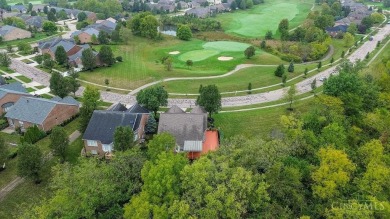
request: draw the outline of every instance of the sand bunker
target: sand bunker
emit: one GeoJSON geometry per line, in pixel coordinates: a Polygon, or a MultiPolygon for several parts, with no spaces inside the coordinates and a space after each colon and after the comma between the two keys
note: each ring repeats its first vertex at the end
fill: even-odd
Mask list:
{"type": "Polygon", "coordinates": [[[171,55],[176,55],[181,53],[178,51],[173,51],[168,53],[171,55]]]}
{"type": "Polygon", "coordinates": [[[218,57],[218,60],[221,61],[228,61],[233,59],[233,57],[229,57],[222,56],[218,57]]]}

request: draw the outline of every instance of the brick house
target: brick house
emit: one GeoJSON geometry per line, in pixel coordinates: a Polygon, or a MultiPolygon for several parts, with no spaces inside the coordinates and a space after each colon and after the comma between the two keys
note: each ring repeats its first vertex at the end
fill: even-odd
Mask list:
{"type": "Polygon", "coordinates": [[[56,97],[50,100],[42,98],[28,97],[23,96],[9,109],[5,116],[7,119],[11,127],[15,129],[20,127],[23,132],[27,128],[35,125],[42,130],[46,132],[51,130],[54,127],[61,124],[67,120],[78,114],[79,110],[79,104],[76,100],[71,97],[66,97],[62,99],[58,97],[56,97]]]}
{"type": "Polygon", "coordinates": [[[16,82],[9,84],[5,84],[5,80],[1,77],[0,79],[1,83],[0,90],[0,99],[1,113],[6,113],[21,97],[26,96],[32,96],[27,91],[22,85],[20,82],[16,82]]]}
{"type": "Polygon", "coordinates": [[[31,32],[24,30],[23,29],[7,25],[0,27],[0,35],[3,39],[3,41],[9,41],[16,40],[20,39],[31,38],[31,32]]]}
{"type": "Polygon", "coordinates": [[[150,114],[150,112],[146,109],[137,104],[128,109],[122,104],[118,103],[112,107],[107,110],[95,110],[90,120],[86,130],[83,136],[84,146],[84,150],[86,153],[90,153],[94,155],[104,156],[111,155],[111,152],[115,150],[114,147],[114,133],[117,127],[124,126],[128,126],[133,130],[134,136],[134,141],[139,141],[144,138],[144,129],[150,114]]]}
{"type": "Polygon", "coordinates": [[[100,32],[96,29],[92,28],[84,28],[84,29],[77,31],[71,34],[71,38],[75,38],[73,37],[78,36],[78,38],[81,44],[90,43],[92,42],[92,37],[94,34],[96,38],[98,37],[99,33],[100,32]]]}

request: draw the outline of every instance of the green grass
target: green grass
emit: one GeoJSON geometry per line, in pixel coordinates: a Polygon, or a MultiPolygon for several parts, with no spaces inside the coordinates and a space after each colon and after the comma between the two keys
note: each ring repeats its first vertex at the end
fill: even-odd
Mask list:
{"type": "Polygon", "coordinates": [[[28,93],[36,91],[34,88],[30,87],[27,87],[29,88],[26,88],[27,92],[30,92],[28,93]]]}
{"type": "Polygon", "coordinates": [[[46,94],[41,94],[40,96],[46,99],[50,99],[54,97],[53,96],[46,94]]]}
{"type": "Polygon", "coordinates": [[[223,30],[228,33],[245,37],[252,37],[250,38],[264,36],[267,31],[270,30],[275,34],[279,23],[282,19],[288,19],[290,22],[290,28],[297,27],[306,17],[309,12],[311,7],[314,2],[308,0],[304,1],[294,0],[287,1],[279,0],[275,0],[271,1],[265,1],[265,3],[257,5],[250,9],[246,10],[238,10],[232,13],[228,13],[217,15],[217,20],[221,22],[223,30]]]}
{"type": "MultiPolygon", "coordinates": [[[[281,106],[279,107],[269,108],[250,111],[239,112],[225,113],[220,113],[213,116],[215,120],[215,126],[219,128],[223,132],[224,139],[238,135],[242,135],[249,138],[256,137],[268,137],[270,133],[273,129],[280,129],[279,121],[281,116],[290,113],[287,109],[287,106],[281,106]]],[[[294,113],[304,112],[310,109],[313,104],[313,99],[308,99],[310,100],[296,102],[293,106],[295,110],[294,109],[294,113]]]]}
{"type": "Polygon", "coordinates": [[[4,48],[8,46],[8,45],[12,45],[14,46],[18,44],[19,43],[24,42],[29,43],[41,40],[45,38],[51,38],[57,36],[57,35],[48,36],[44,33],[36,33],[34,37],[33,38],[29,38],[17,40],[3,42],[0,44],[0,48],[4,48]]]}
{"type": "MultiPolygon", "coordinates": [[[[202,84],[203,86],[210,85],[214,84],[218,86],[220,92],[233,92],[239,90],[245,90],[248,88],[248,84],[252,82],[252,89],[271,85],[281,83],[281,78],[274,75],[276,67],[272,66],[266,67],[260,66],[252,67],[243,69],[229,76],[225,77],[212,79],[192,80],[183,80],[164,82],[162,84],[166,90],[170,93],[180,93],[197,94],[200,85],[202,84]]],[[[295,65],[295,69],[294,73],[288,73],[288,78],[292,78],[297,76],[303,73],[304,69],[310,66],[300,65],[295,65]]],[[[281,87],[276,87],[277,90],[281,87]]]]}
{"type": "Polygon", "coordinates": [[[9,79],[11,80],[5,80],[9,83],[11,83],[18,82],[18,81],[14,79],[9,79]]]}
{"type": "Polygon", "coordinates": [[[1,66],[0,65],[0,70],[1,70],[8,73],[14,73],[15,71],[7,67],[1,66]]]}
{"type": "Polygon", "coordinates": [[[208,49],[222,51],[227,51],[242,52],[250,46],[252,45],[245,43],[234,42],[226,41],[217,41],[215,42],[208,42],[203,45],[203,48],[208,49]]]}
{"type": "Polygon", "coordinates": [[[203,49],[205,50],[196,50],[187,52],[179,56],[179,59],[182,61],[192,60],[194,62],[202,61],[211,57],[219,54],[219,51],[213,50],[203,49]]]}
{"type": "Polygon", "coordinates": [[[74,164],[77,163],[78,159],[79,156],[80,158],[81,151],[84,146],[84,144],[81,138],[82,137],[79,137],[72,143],[66,151],[66,161],[74,164]]]}
{"type": "Polygon", "coordinates": [[[21,60],[21,61],[27,64],[33,63],[34,62],[28,59],[25,59],[21,60]]]}
{"type": "MultiPolygon", "coordinates": [[[[210,58],[195,62],[193,66],[189,69],[186,64],[187,58],[178,58],[188,52],[196,50],[204,50],[203,46],[206,42],[195,39],[185,42],[167,36],[163,41],[153,41],[133,36],[127,45],[112,45],[111,47],[115,55],[123,57],[123,62],[120,62],[110,67],[99,68],[91,72],[84,72],[80,73],[80,79],[99,84],[104,86],[105,79],[109,79],[111,87],[130,89],[135,89],[147,83],[165,78],[176,77],[192,77],[218,75],[224,74],[229,71],[234,69],[239,64],[245,63],[264,64],[279,64],[284,62],[280,58],[260,50],[256,51],[256,56],[249,60],[245,58],[243,51],[239,52],[221,51],[218,56],[230,56],[235,58],[231,61],[223,62],[218,60],[216,55],[210,58]],[[168,56],[171,51],[180,51],[179,55],[170,55],[173,60],[173,70],[167,71],[161,62],[161,58],[168,56]]],[[[100,46],[93,47],[98,51],[100,46]]]]}
{"type": "Polygon", "coordinates": [[[39,90],[42,89],[46,88],[46,86],[42,85],[34,87],[39,90]]]}
{"type": "Polygon", "coordinates": [[[16,76],[16,78],[24,82],[24,83],[28,83],[32,82],[32,79],[29,78],[25,76],[21,75],[22,76],[16,76]]]}

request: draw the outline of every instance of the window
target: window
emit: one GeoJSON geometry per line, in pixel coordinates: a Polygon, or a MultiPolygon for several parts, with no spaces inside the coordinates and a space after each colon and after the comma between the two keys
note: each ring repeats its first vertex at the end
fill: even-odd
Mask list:
{"type": "Polygon", "coordinates": [[[97,146],[97,141],[91,140],[87,140],[87,145],[89,146],[93,146],[97,147],[98,145],[97,146]]]}
{"type": "Polygon", "coordinates": [[[96,155],[97,155],[97,150],[91,150],[91,154],[96,155]]]}
{"type": "Polygon", "coordinates": [[[134,133],[134,141],[137,141],[138,139],[138,133],[134,133]]]}
{"type": "Polygon", "coordinates": [[[102,144],[103,150],[105,152],[111,152],[112,150],[112,145],[110,144],[102,144]]]}

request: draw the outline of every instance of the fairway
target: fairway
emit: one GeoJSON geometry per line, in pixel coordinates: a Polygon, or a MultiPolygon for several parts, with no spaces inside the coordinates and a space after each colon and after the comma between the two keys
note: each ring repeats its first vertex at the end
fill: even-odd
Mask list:
{"type": "Polygon", "coordinates": [[[236,42],[226,41],[218,41],[214,42],[208,42],[203,45],[203,48],[212,50],[225,51],[238,52],[242,52],[250,46],[249,44],[236,42]]]}
{"type": "Polygon", "coordinates": [[[247,37],[257,37],[264,36],[267,31],[270,30],[275,34],[279,23],[282,19],[288,19],[290,22],[290,29],[299,25],[304,19],[309,11],[312,4],[307,2],[294,0],[288,1],[274,0],[276,1],[266,1],[266,3],[254,6],[252,9],[235,11],[234,13],[226,13],[218,16],[217,18],[222,24],[223,29],[228,33],[233,33],[231,34],[247,37]]]}
{"type": "Polygon", "coordinates": [[[206,50],[196,50],[188,52],[185,53],[179,56],[179,58],[182,62],[183,61],[191,60],[195,62],[204,60],[208,58],[216,55],[219,54],[219,51],[214,50],[210,50],[204,49],[206,50]]]}

